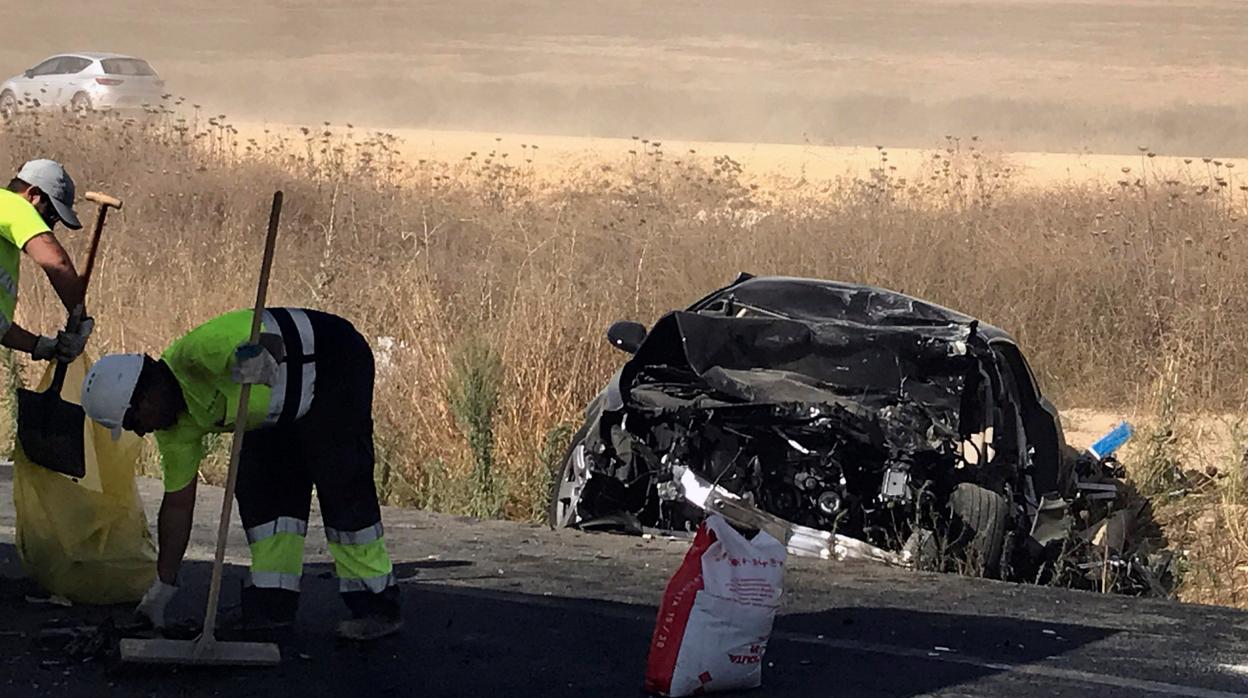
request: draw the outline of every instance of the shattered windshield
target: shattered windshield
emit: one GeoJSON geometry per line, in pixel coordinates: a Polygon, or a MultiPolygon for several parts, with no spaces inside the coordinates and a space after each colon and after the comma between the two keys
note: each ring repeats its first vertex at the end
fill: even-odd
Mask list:
{"type": "Polygon", "coordinates": [[[788,319],[792,316],[779,311],[748,304],[738,300],[731,294],[712,301],[698,310],[698,314],[714,316],[738,318],[771,318],[788,319]]]}
{"type": "Polygon", "coordinates": [[[897,293],[869,287],[801,279],[767,278],[747,281],[725,290],[701,303],[695,310],[700,314],[730,317],[761,317],[786,318],[820,322],[850,322],[871,325],[922,326],[970,323],[973,319],[959,313],[897,293]]]}

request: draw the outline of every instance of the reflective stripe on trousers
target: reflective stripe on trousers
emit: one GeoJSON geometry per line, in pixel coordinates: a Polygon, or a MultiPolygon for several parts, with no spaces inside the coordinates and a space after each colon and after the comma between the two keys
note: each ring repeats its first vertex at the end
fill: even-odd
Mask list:
{"type": "MultiPolygon", "coordinates": [[[[307,525],[307,521],[291,517],[279,517],[271,521],[247,528],[246,533],[251,551],[251,566],[250,585],[257,587],[299,591],[307,525]]],[[[391,561],[385,548],[382,523],[378,523],[352,532],[326,527],[325,532],[342,593],[363,592],[380,593],[397,584],[391,561]]]]}
{"type": "Polygon", "coordinates": [[[325,531],[328,543],[334,543],[352,545],[366,545],[382,538],[384,534],[382,523],[378,522],[372,526],[355,531],[343,531],[326,526],[325,531]]]}
{"type": "Polygon", "coordinates": [[[280,517],[275,520],[246,529],[251,555],[250,585],[257,587],[299,591],[302,568],[307,522],[293,517],[280,517]]]}
{"type": "Polygon", "coordinates": [[[340,578],[339,583],[340,593],[367,592],[378,594],[384,592],[388,587],[397,585],[397,579],[392,573],[368,579],[358,579],[340,578]]]}
{"type": "Polygon", "coordinates": [[[296,592],[300,591],[301,574],[286,574],[274,572],[260,572],[252,570],[249,574],[248,585],[259,588],[279,589],[296,592]]]}
{"type": "Polygon", "coordinates": [[[385,547],[382,524],[378,523],[352,532],[326,527],[326,535],[329,549],[334,559],[336,572],[342,593],[363,592],[381,593],[387,588],[396,584],[392,564],[385,547]]]}
{"type": "Polygon", "coordinates": [[[308,521],[290,517],[278,517],[277,519],[246,529],[245,533],[249,544],[255,543],[280,533],[291,533],[306,537],[308,521]]]}

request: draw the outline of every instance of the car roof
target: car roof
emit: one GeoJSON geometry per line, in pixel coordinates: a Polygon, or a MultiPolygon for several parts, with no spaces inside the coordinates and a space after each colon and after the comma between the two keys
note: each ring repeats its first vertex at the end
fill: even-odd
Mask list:
{"type": "Polygon", "coordinates": [[[792,293],[804,295],[816,290],[822,290],[842,299],[845,305],[838,311],[829,313],[829,319],[849,319],[870,324],[878,322],[906,325],[906,318],[911,318],[924,325],[934,321],[957,324],[976,324],[980,335],[990,341],[1003,341],[1014,344],[1013,338],[1002,329],[960,312],[893,290],[869,285],[828,280],[787,276],[754,276],[743,273],[731,284],[702,299],[698,305],[728,290],[745,291],[757,290],[763,297],[770,296],[782,304],[793,299],[792,293]]]}
{"type": "Polygon", "coordinates": [[[137,57],[129,55],[115,53],[82,51],[84,52],[66,52],[49,57],[51,58],[64,56],[85,58],[92,60],[119,59],[137,59],[137,57]]]}

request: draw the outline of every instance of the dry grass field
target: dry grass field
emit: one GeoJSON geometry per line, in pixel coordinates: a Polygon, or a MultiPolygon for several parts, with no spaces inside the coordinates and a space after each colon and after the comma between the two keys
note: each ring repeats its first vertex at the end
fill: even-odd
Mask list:
{"type": "Polygon", "coordinates": [[[564,135],[853,146],[934,147],[947,135],[977,135],[1003,150],[1132,153],[1143,144],[1164,155],[1248,156],[1248,137],[1240,127],[1246,116],[1248,57],[1240,48],[1248,7],[1237,0],[930,0],[859,2],[708,0],[660,4],[638,1],[381,0],[376,2],[141,0],[107,6],[76,0],[14,4],[5,11],[6,24],[33,30],[13,33],[0,49],[0,67],[14,75],[48,53],[73,49],[130,52],[149,58],[177,93],[238,119],[351,122],[389,128],[423,128],[564,135]]]}
{"type": "MultiPolygon", "coordinates": [[[[473,153],[517,151],[533,176],[545,179],[566,176],[570,171],[598,165],[630,168],[655,140],[666,154],[728,157],[742,165],[741,178],[769,189],[781,189],[809,182],[871,177],[872,170],[881,169],[897,180],[930,177],[934,158],[961,153],[993,159],[995,175],[1009,178],[1013,187],[1048,188],[1095,183],[1115,183],[1144,165],[1156,180],[1207,181],[1211,171],[1228,164],[1248,173],[1248,159],[1227,157],[1214,158],[1159,155],[1147,145],[1142,153],[1138,146],[1129,154],[1002,151],[999,146],[973,135],[937,138],[929,148],[898,148],[885,145],[843,146],[777,143],[743,143],[634,137],[614,138],[503,132],[402,128],[385,130],[396,138],[396,154],[407,161],[433,160],[454,161],[473,153]]],[[[281,122],[244,121],[236,125],[241,139],[261,139],[282,135],[298,140],[301,127],[281,122]]]]}

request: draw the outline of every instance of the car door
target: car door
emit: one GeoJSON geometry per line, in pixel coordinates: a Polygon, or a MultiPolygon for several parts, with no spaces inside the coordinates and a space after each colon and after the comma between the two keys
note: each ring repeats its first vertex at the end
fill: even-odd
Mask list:
{"type": "Polygon", "coordinates": [[[46,106],[52,103],[53,96],[49,92],[49,80],[59,68],[62,56],[54,56],[24,72],[23,78],[16,84],[19,100],[29,99],[35,100],[41,105],[46,106]]]}
{"type": "Polygon", "coordinates": [[[58,106],[68,105],[74,95],[86,88],[81,83],[79,75],[92,61],[85,58],[74,56],[65,56],[60,58],[56,66],[55,72],[48,76],[47,88],[49,97],[49,103],[58,106]]]}
{"type": "Polygon", "coordinates": [[[47,104],[57,106],[68,105],[70,101],[82,88],[77,82],[77,75],[87,66],[91,65],[91,61],[78,56],[61,56],[60,60],[56,62],[55,70],[46,78],[47,104]]]}

